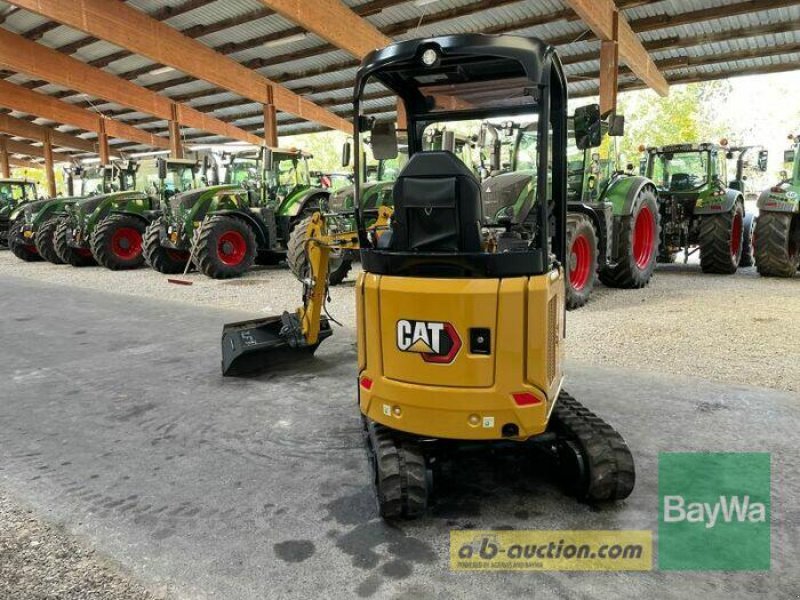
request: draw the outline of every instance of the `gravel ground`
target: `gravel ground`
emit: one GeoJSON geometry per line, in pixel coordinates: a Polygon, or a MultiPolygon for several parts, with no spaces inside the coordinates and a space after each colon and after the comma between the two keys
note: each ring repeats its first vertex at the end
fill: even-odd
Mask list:
{"type": "Polygon", "coordinates": [[[123,571],[119,565],[101,556],[88,546],[73,538],[60,529],[49,525],[34,517],[31,511],[20,506],[0,490],[0,598],[11,600],[76,600],[91,599],[114,600],[156,600],[168,598],[166,591],[155,591],[146,589],[123,571]]]}
{"type": "MultiPolygon", "coordinates": [[[[568,354],[571,360],[599,366],[632,367],[646,371],[694,376],[729,383],[740,383],[800,393],[800,301],[800,276],[790,280],[760,278],[752,267],[731,276],[702,275],[697,264],[690,264],[660,265],[649,287],[642,290],[613,290],[599,286],[588,305],[568,315],[568,354]]],[[[194,285],[182,286],[167,283],[166,277],[148,269],[114,273],[98,267],[79,269],[45,263],[23,263],[6,251],[0,253],[0,280],[7,275],[31,278],[52,283],[183,302],[246,310],[255,316],[276,314],[296,306],[299,300],[299,285],[288,270],[279,268],[258,268],[239,280],[215,281],[193,272],[186,277],[194,285]]],[[[330,314],[348,328],[354,327],[353,277],[331,291],[330,314]]]]}

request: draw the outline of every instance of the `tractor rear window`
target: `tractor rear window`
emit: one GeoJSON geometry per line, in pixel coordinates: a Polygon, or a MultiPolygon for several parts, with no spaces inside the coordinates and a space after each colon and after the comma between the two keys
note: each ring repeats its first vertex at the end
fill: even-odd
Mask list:
{"type": "Polygon", "coordinates": [[[25,198],[26,197],[24,184],[16,183],[0,183],[0,199],[6,202],[12,201],[16,202],[25,198]]]}
{"type": "Polygon", "coordinates": [[[665,153],[653,155],[653,167],[651,177],[660,189],[676,192],[694,191],[705,185],[708,181],[709,163],[709,154],[705,152],[696,152],[665,153]]]}

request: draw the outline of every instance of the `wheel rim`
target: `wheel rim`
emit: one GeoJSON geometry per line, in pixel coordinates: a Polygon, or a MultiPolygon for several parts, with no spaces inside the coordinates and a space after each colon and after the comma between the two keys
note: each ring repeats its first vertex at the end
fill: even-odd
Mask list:
{"type": "Polygon", "coordinates": [[[655,244],[655,235],[654,231],[655,219],[653,213],[648,206],[642,206],[635,218],[633,237],[633,257],[637,267],[643,270],[649,265],[652,257],[655,244]]]}
{"type": "Polygon", "coordinates": [[[572,288],[576,290],[582,290],[586,285],[590,277],[591,263],[591,247],[589,241],[585,235],[578,235],[573,242],[571,250],[571,261],[569,277],[572,288]]]}
{"type": "Polygon", "coordinates": [[[239,264],[243,261],[247,251],[247,244],[243,235],[237,231],[229,230],[222,234],[219,239],[217,247],[219,259],[225,264],[229,266],[235,266],[239,264]]]}
{"type": "Polygon", "coordinates": [[[114,231],[111,241],[112,251],[119,259],[128,260],[135,258],[141,253],[141,235],[136,229],[129,227],[122,227],[114,231]]]}
{"type": "Polygon", "coordinates": [[[731,257],[734,259],[738,258],[741,252],[742,242],[743,220],[742,215],[738,212],[736,212],[733,219],[730,244],[731,257]]]}

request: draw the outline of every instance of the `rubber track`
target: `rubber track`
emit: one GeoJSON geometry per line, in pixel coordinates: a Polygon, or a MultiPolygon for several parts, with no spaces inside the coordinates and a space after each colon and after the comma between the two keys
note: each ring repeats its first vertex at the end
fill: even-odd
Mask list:
{"type": "Polygon", "coordinates": [[[163,222],[163,217],[158,217],[148,225],[143,236],[142,242],[144,259],[146,264],[158,272],[164,274],[178,274],[183,273],[186,265],[186,261],[176,261],[170,258],[166,249],[161,244],[160,232],[163,222]]]}
{"type": "Polygon", "coordinates": [[[417,443],[379,424],[372,422],[368,427],[367,434],[370,438],[368,442],[373,452],[375,485],[381,516],[386,519],[416,518],[424,513],[427,507],[428,494],[425,459],[417,443]]]}
{"type": "Polygon", "coordinates": [[[40,256],[51,263],[56,264],[65,264],[58,255],[55,250],[54,241],[54,235],[58,220],[57,218],[51,218],[41,224],[35,234],[35,245],[40,256]]]}
{"type": "Polygon", "coordinates": [[[614,428],[581,404],[566,392],[561,391],[552,416],[554,429],[561,435],[576,442],[582,449],[589,473],[589,477],[583,489],[577,494],[580,500],[595,502],[610,501],[624,499],[632,492],[635,484],[635,470],[633,458],[627,445],[622,437],[614,428]]]}
{"type": "MultiPolygon", "coordinates": [[[[733,212],[710,216],[702,217],[699,234],[701,270],[706,273],[731,274],[736,272],[738,264],[734,265],[731,256],[731,247],[730,242],[733,217],[733,212]]],[[[742,208],[737,204],[738,209],[742,208]]]]}
{"type": "Polygon", "coordinates": [[[796,215],[779,213],[762,212],[759,216],[756,228],[756,243],[755,247],[757,271],[763,276],[792,277],[797,273],[800,254],[793,262],[788,254],[789,240],[793,218],[800,218],[796,215]]]}

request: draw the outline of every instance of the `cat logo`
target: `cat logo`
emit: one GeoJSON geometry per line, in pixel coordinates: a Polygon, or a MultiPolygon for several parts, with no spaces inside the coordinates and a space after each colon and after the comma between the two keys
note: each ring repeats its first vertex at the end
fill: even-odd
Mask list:
{"type": "Polygon", "coordinates": [[[443,364],[448,364],[453,361],[462,345],[461,339],[453,325],[445,322],[438,322],[403,320],[398,320],[396,330],[397,334],[396,339],[398,349],[404,352],[419,353],[425,362],[443,364]]]}

